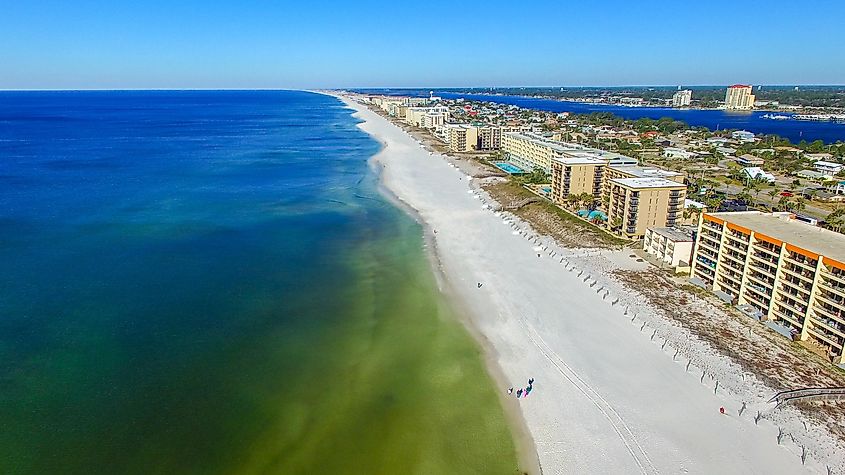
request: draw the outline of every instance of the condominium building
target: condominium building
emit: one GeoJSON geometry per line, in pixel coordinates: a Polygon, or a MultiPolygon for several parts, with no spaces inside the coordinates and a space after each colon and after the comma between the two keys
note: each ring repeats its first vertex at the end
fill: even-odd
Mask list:
{"type": "Polygon", "coordinates": [[[622,236],[629,238],[639,238],[645,235],[647,228],[652,227],[672,227],[678,222],[682,215],[686,191],[686,186],[680,183],[662,178],[626,178],[609,180],[610,194],[608,209],[608,221],[611,227],[617,228],[622,236]]]}
{"type": "Polygon", "coordinates": [[[602,186],[602,201],[605,205],[609,204],[611,190],[610,181],[614,179],[637,178],[662,178],[683,184],[685,179],[683,173],[667,170],[655,168],[649,168],[633,165],[617,165],[610,163],[604,174],[604,182],[602,186]]]}
{"type": "Polygon", "coordinates": [[[691,275],[692,282],[712,290],[722,298],[754,310],[756,316],[778,332],[793,339],[813,342],[826,350],[833,361],[842,364],[845,344],[845,235],[797,221],[790,213],[764,213],[757,211],[735,213],[704,213],[700,219],[691,275]]]}
{"type": "Polygon", "coordinates": [[[478,132],[479,138],[479,150],[497,150],[502,148],[502,135],[508,132],[527,133],[531,131],[531,126],[502,126],[490,125],[488,126],[480,127],[478,132]]]}
{"type": "Polygon", "coordinates": [[[506,158],[521,166],[523,169],[530,170],[537,168],[541,169],[546,173],[550,173],[552,159],[562,155],[563,149],[560,144],[540,135],[529,133],[508,132],[502,134],[502,149],[505,154],[506,158]]]}
{"type": "Polygon", "coordinates": [[[753,109],[755,98],[754,94],[752,92],[752,85],[744,85],[736,84],[728,87],[726,91],[725,104],[725,108],[728,110],[749,110],[753,109]]]}
{"type": "Polygon", "coordinates": [[[551,171],[551,166],[554,158],[566,158],[589,157],[603,160],[607,163],[636,163],[636,160],[614,152],[607,152],[572,143],[562,142],[554,140],[549,137],[534,133],[522,132],[502,132],[502,149],[508,159],[528,170],[539,168],[549,175],[551,171]]]}
{"type": "Polygon", "coordinates": [[[465,152],[474,151],[479,148],[479,134],[480,128],[469,124],[445,124],[443,130],[443,136],[450,151],[457,152],[465,152]]]}
{"type": "Polygon", "coordinates": [[[429,107],[407,107],[406,111],[405,122],[409,125],[422,128],[433,128],[441,126],[447,122],[449,117],[449,110],[447,106],[433,106],[429,107]]]}
{"type": "Polygon", "coordinates": [[[692,90],[680,90],[673,94],[672,101],[672,107],[686,107],[690,106],[691,102],[692,90]]]}
{"type": "Polygon", "coordinates": [[[551,174],[552,178],[551,189],[551,199],[558,204],[562,204],[569,196],[580,195],[586,193],[592,195],[598,201],[601,196],[604,170],[608,161],[587,156],[566,156],[553,158],[551,162],[551,174]]]}

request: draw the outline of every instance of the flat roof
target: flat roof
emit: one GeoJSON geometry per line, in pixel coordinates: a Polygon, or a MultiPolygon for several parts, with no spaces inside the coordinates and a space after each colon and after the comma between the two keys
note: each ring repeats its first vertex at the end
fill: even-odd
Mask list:
{"type": "Polygon", "coordinates": [[[602,165],[607,163],[607,160],[602,159],[587,155],[577,154],[565,154],[562,156],[552,158],[553,161],[560,162],[569,165],[602,165]]]}
{"type": "Polygon", "coordinates": [[[845,263],[845,235],[816,226],[810,225],[785,216],[774,215],[757,211],[742,212],[708,213],[707,214],[737,225],[742,226],[771,237],[836,260],[845,263]]]}
{"type": "Polygon", "coordinates": [[[656,178],[650,177],[648,178],[635,178],[613,179],[610,182],[615,183],[631,188],[643,189],[654,188],[686,188],[686,185],[663,178],[656,178]]]}
{"type": "Polygon", "coordinates": [[[611,165],[610,168],[630,174],[640,178],[655,177],[672,177],[681,176],[683,173],[656,168],[650,168],[638,166],[626,165],[611,165]]]}
{"type": "Polygon", "coordinates": [[[674,242],[693,242],[692,234],[692,230],[688,230],[670,227],[654,227],[648,229],[655,233],[668,238],[674,242]]]}

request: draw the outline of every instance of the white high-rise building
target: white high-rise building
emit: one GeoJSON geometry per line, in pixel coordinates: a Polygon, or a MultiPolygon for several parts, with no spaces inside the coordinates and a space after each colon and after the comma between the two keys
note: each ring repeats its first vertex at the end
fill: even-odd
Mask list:
{"type": "Polygon", "coordinates": [[[688,107],[691,103],[691,99],[692,91],[687,89],[679,90],[673,95],[672,100],[672,107],[688,107]]]}
{"type": "Polygon", "coordinates": [[[749,110],[753,109],[755,98],[754,94],[752,92],[752,86],[736,84],[728,87],[726,92],[725,107],[728,110],[749,110]]]}

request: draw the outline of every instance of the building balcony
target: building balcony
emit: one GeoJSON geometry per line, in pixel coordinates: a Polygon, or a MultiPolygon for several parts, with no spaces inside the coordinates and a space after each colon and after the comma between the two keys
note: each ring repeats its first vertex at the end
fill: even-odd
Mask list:
{"type": "Polygon", "coordinates": [[[813,274],[809,272],[786,265],[781,267],[785,274],[794,276],[806,282],[811,286],[813,281],[813,274]]]}
{"type": "Polygon", "coordinates": [[[822,274],[825,278],[830,280],[832,285],[835,283],[844,288],[845,288],[845,274],[835,268],[826,267],[823,271],[822,274]]]}
{"type": "Polygon", "coordinates": [[[845,286],[831,285],[835,282],[825,278],[819,280],[818,283],[819,287],[845,300],[845,286]]]}
{"type": "Polygon", "coordinates": [[[807,332],[823,346],[831,346],[837,350],[841,350],[843,346],[843,339],[841,336],[834,334],[828,326],[818,323],[808,325],[807,332]]]}
{"type": "Polygon", "coordinates": [[[845,325],[845,312],[840,308],[831,307],[829,304],[825,304],[818,300],[811,309],[819,318],[823,318],[836,321],[844,325],[845,325]]]}
{"type": "Polygon", "coordinates": [[[816,269],[816,263],[813,262],[806,259],[801,256],[800,255],[801,259],[796,259],[793,253],[787,253],[785,257],[786,262],[791,263],[800,267],[805,270],[810,272],[815,273],[816,269]]]}
{"type": "Polygon", "coordinates": [[[771,266],[776,269],[778,265],[777,259],[773,259],[769,256],[763,253],[758,252],[754,251],[756,252],[752,252],[752,257],[754,257],[758,260],[766,264],[771,266]]]}
{"type": "Polygon", "coordinates": [[[776,317],[790,324],[793,329],[799,332],[803,326],[802,322],[804,318],[792,314],[790,310],[781,307],[779,303],[775,303],[774,307],[772,309],[771,313],[776,317]]]}
{"type": "Polygon", "coordinates": [[[765,309],[764,313],[768,313],[768,309],[770,305],[770,298],[764,297],[760,292],[746,288],[745,294],[742,296],[747,300],[755,304],[760,308],[765,309]]]}
{"type": "Polygon", "coordinates": [[[753,243],[755,248],[773,255],[775,257],[780,257],[780,248],[770,243],[760,240],[758,240],[753,243]]]}
{"type": "Polygon", "coordinates": [[[807,307],[797,303],[789,297],[785,297],[782,293],[779,288],[774,299],[777,304],[787,308],[796,314],[801,316],[805,315],[807,311],[807,307]]]}
{"type": "Polygon", "coordinates": [[[752,272],[747,274],[747,277],[750,282],[748,285],[752,285],[752,283],[763,290],[766,294],[770,296],[774,288],[774,284],[773,279],[771,281],[763,278],[759,275],[752,272]]]}

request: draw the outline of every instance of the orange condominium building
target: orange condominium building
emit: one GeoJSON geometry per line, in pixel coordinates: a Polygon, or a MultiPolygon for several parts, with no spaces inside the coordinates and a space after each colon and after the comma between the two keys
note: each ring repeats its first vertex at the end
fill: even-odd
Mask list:
{"type": "Polygon", "coordinates": [[[701,215],[693,257],[691,281],[712,290],[723,299],[739,305],[780,333],[796,340],[810,341],[825,349],[834,363],[842,365],[845,342],[845,235],[797,221],[790,213],[764,213],[757,211],[732,213],[706,213],[701,215]]]}

